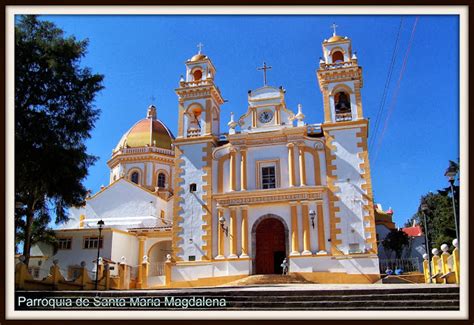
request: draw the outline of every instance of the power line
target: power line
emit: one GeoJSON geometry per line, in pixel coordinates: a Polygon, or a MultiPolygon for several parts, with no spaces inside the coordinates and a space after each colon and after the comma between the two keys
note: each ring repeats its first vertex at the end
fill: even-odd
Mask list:
{"type": "Polygon", "coordinates": [[[400,21],[396,38],[396,41],[393,49],[392,56],[387,76],[379,108],[377,113],[375,122],[374,127],[373,135],[370,141],[369,146],[370,150],[372,148],[374,143],[377,136],[379,126],[386,100],[388,91],[390,85],[391,79],[395,64],[396,58],[396,53],[398,52],[399,42],[402,27],[403,23],[403,15],[400,19],[400,21]]]}
{"type": "Polygon", "coordinates": [[[415,34],[416,28],[419,18],[417,15],[413,25],[413,26],[409,42],[407,47],[397,83],[394,94],[392,98],[382,131],[381,137],[379,138],[375,152],[374,160],[374,164],[378,156],[379,151],[381,147],[382,141],[387,128],[391,116],[397,100],[400,88],[401,83],[407,63],[409,55],[413,42],[415,34]]]}

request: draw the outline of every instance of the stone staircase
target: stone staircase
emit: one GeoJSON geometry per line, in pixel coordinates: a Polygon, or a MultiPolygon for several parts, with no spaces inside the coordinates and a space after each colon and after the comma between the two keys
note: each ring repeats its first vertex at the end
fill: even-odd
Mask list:
{"type": "MultiPolygon", "coordinates": [[[[264,285],[254,284],[245,286],[197,288],[148,290],[112,291],[101,291],[97,293],[93,291],[48,292],[48,296],[98,296],[104,298],[134,297],[139,298],[158,298],[163,301],[172,297],[176,299],[185,298],[224,298],[226,302],[226,307],[204,307],[198,308],[189,307],[185,310],[250,310],[254,311],[263,310],[401,310],[459,310],[459,287],[455,285],[399,284],[344,285],[302,284],[282,284],[264,285]]],[[[134,307],[133,310],[184,310],[179,307],[168,307],[160,305],[160,307],[134,307]]],[[[23,292],[31,296],[44,296],[44,292],[23,292]]],[[[107,307],[99,309],[110,310],[128,309],[131,307],[107,307]]],[[[273,278],[276,282],[278,277],[273,278]]],[[[259,278],[254,278],[257,282],[259,278]]]]}
{"type": "Polygon", "coordinates": [[[313,283],[304,279],[301,275],[295,274],[284,275],[272,274],[267,274],[265,275],[252,275],[245,278],[228,283],[222,286],[226,287],[231,286],[245,286],[249,285],[270,284],[294,284],[313,283]]]}

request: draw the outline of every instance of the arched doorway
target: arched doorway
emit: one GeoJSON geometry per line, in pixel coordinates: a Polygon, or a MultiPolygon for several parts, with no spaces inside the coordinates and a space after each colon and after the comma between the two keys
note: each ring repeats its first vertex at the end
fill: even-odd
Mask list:
{"type": "Polygon", "coordinates": [[[280,265],[287,254],[288,231],[283,220],[279,217],[271,215],[263,216],[254,226],[253,233],[254,250],[253,250],[255,258],[254,267],[254,273],[259,274],[280,274],[282,270],[280,265]]]}
{"type": "Polygon", "coordinates": [[[165,241],[161,241],[155,244],[150,248],[148,253],[149,271],[149,276],[159,276],[164,275],[164,265],[166,261],[166,256],[172,252],[171,245],[171,241],[167,240],[165,241]]]}

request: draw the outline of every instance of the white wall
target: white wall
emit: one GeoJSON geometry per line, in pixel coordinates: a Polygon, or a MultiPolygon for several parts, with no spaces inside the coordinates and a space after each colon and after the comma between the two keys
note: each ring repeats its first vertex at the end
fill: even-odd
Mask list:
{"type": "Polygon", "coordinates": [[[349,129],[338,129],[329,131],[334,138],[336,160],[332,164],[336,166],[336,170],[332,173],[336,176],[335,186],[340,188],[336,194],[340,198],[334,205],[341,210],[335,214],[341,219],[337,226],[342,232],[336,236],[343,242],[337,247],[347,253],[349,248],[349,244],[358,243],[362,252],[366,248],[365,239],[372,235],[369,233],[365,234],[363,221],[364,215],[363,206],[369,202],[362,196],[367,192],[360,187],[366,182],[360,176],[364,172],[359,165],[364,161],[357,155],[363,150],[356,145],[362,140],[355,134],[361,131],[359,127],[349,129]]]}
{"type": "Polygon", "coordinates": [[[217,277],[223,276],[246,275],[250,274],[251,270],[251,265],[249,260],[245,260],[241,261],[227,261],[207,263],[195,263],[191,265],[175,265],[172,269],[172,281],[189,281],[196,280],[200,278],[217,277]]]}
{"type": "Polygon", "coordinates": [[[203,203],[202,199],[204,194],[203,187],[204,183],[202,178],[205,174],[203,169],[204,165],[203,158],[205,154],[202,150],[207,144],[199,144],[187,145],[182,146],[184,153],[180,158],[185,162],[180,166],[185,172],[181,175],[176,176],[181,177],[185,180],[180,184],[184,190],[180,193],[174,193],[182,196],[183,200],[180,204],[182,211],[178,214],[184,219],[177,225],[183,228],[180,236],[184,239],[179,245],[184,251],[177,255],[187,262],[189,255],[196,256],[196,260],[200,260],[203,255],[202,247],[204,244],[202,237],[205,234],[202,228],[203,224],[202,218],[204,213],[202,205],[203,203]],[[193,193],[189,193],[189,187],[191,183],[196,183],[197,187],[197,192],[193,193]]]}

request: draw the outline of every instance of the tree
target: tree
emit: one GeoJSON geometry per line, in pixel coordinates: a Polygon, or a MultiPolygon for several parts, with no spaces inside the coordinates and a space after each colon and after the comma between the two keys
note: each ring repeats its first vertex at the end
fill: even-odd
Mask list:
{"type": "Polygon", "coordinates": [[[383,241],[382,242],[383,247],[387,251],[391,251],[395,252],[396,258],[400,259],[404,248],[409,245],[409,238],[407,234],[401,230],[396,229],[392,229],[387,235],[383,241]]]}
{"type": "MultiPolygon", "coordinates": [[[[453,211],[451,198],[449,196],[437,193],[431,193],[431,192],[426,195],[422,196],[420,205],[424,202],[427,206],[427,210],[425,213],[428,231],[429,243],[431,248],[438,247],[445,243],[450,244],[456,236],[453,211]]],[[[415,219],[421,226],[423,230],[425,229],[424,220],[420,207],[418,211],[411,219],[415,219]]]]}
{"type": "Polygon", "coordinates": [[[16,233],[17,239],[23,239],[23,254],[28,264],[31,245],[39,238],[41,233],[46,233],[53,215],[57,224],[67,220],[67,208],[73,205],[82,205],[87,191],[81,182],[87,175],[88,169],[97,158],[86,153],[85,139],[90,138],[90,133],[99,115],[99,111],[93,104],[96,95],[102,88],[103,75],[93,74],[89,68],[80,66],[80,59],[86,54],[88,40],[77,41],[73,36],[65,37],[63,31],[50,22],[40,20],[35,16],[21,16],[15,27],[15,195],[16,199],[15,214],[16,233]]]}

